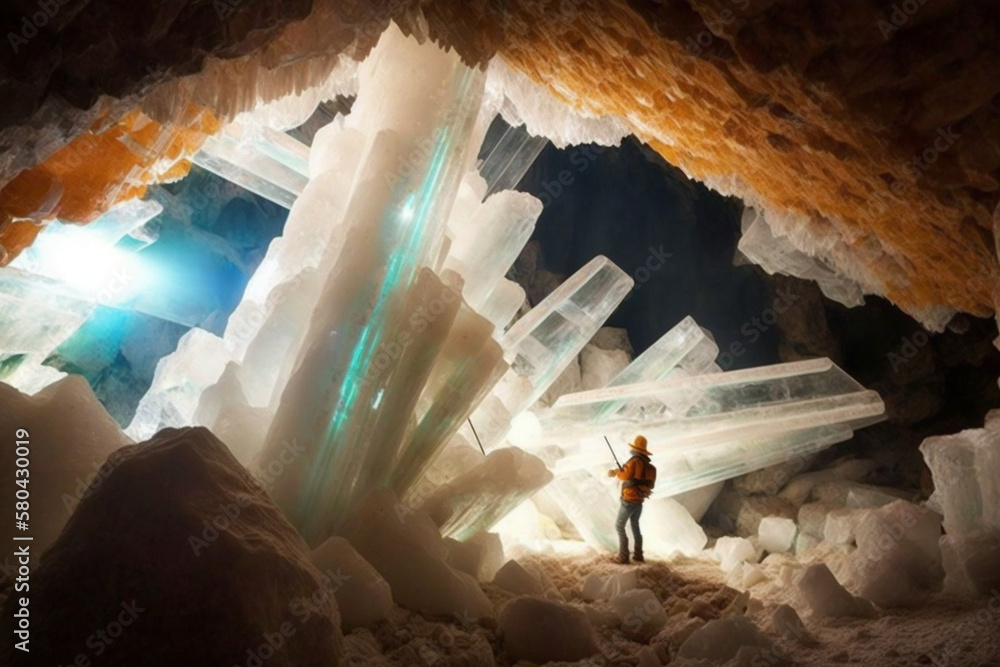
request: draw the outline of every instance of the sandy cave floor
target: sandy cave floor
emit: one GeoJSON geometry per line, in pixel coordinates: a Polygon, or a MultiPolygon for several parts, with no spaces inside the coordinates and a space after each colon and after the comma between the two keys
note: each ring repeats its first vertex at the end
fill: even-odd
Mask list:
{"type": "MultiPolygon", "coordinates": [[[[652,589],[668,613],[668,624],[648,642],[632,641],[618,628],[597,626],[602,654],[571,665],[639,665],[639,650],[651,646],[662,664],[693,665],[675,657],[680,644],[704,621],[744,612],[776,645],[775,656],[787,656],[791,662],[759,663],[815,665],[854,664],[892,667],[909,665],[1000,666],[1000,614],[989,611],[987,599],[960,602],[933,595],[905,609],[882,610],[876,619],[814,619],[794,587],[783,584],[779,573],[782,566],[798,567],[838,555],[819,553],[798,563],[792,556],[771,559],[760,566],[769,579],[751,588],[749,600],[727,584],[716,562],[707,556],[649,561],[643,565],[621,566],[612,563],[604,556],[551,557],[534,555],[518,559],[527,569],[544,573],[570,604],[585,605],[580,593],[583,580],[592,572],[605,575],[630,567],[638,568],[639,587],[652,589]],[[794,606],[815,642],[786,638],[772,628],[771,614],[782,602],[794,606]]],[[[495,619],[430,619],[396,607],[390,620],[376,627],[355,630],[345,637],[348,665],[462,666],[531,664],[517,661],[505,654],[495,619]]],[[[499,609],[515,596],[487,583],[482,588],[499,609]]],[[[599,608],[610,609],[606,604],[596,603],[599,608]]]]}

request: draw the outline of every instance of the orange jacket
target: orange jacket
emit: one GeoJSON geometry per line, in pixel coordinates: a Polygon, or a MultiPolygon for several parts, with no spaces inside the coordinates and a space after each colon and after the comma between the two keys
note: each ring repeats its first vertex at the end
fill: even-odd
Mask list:
{"type": "Polygon", "coordinates": [[[648,493],[654,486],[656,477],[656,468],[649,461],[647,457],[639,455],[633,455],[626,463],[622,469],[616,471],[617,478],[625,482],[622,487],[621,499],[630,502],[642,503],[648,493]],[[647,484],[636,484],[636,481],[649,483],[647,484]]]}

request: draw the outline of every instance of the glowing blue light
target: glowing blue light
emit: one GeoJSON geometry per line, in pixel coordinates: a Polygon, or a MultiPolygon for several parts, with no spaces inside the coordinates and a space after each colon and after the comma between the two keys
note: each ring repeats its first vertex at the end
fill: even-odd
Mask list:
{"type": "Polygon", "coordinates": [[[89,233],[86,227],[77,227],[55,223],[57,226],[40,235],[32,247],[13,261],[11,266],[61,282],[84,299],[106,305],[122,304],[132,299],[150,285],[153,277],[152,272],[144,263],[140,255],[109,244],[97,235],[89,233]]]}

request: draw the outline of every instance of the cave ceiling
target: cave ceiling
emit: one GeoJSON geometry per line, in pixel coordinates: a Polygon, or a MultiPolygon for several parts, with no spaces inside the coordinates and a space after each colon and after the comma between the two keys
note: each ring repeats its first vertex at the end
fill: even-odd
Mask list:
{"type": "Polygon", "coordinates": [[[0,57],[0,146],[0,243],[8,261],[31,242],[43,220],[88,223],[116,201],[140,195],[146,185],[181,178],[201,141],[239,113],[265,102],[321,85],[342,55],[358,60],[370,50],[389,21],[454,48],[468,61],[484,65],[497,56],[582,115],[614,119],[694,179],[767,211],[771,225],[854,280],[923,320],[936,309],[991,315],[997,268],[993,231],[1000,186],[1000,8],[996,4],[942,0],[808,2],[800,0],[555,0],[489,1],[199,0],[141,3],[120,0],[40,3],[18,0],[0,10],[8,45],[0,57]]]}

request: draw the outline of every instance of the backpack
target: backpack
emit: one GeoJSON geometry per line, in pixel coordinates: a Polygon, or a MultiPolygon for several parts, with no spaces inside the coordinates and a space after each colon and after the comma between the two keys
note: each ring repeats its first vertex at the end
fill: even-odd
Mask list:
{"type": "Polygon", "coordinates": [[[637,488],[644,498],[649,498],[655,485],[656,473],[656,468],[646,457],[640,456],[633,456],[634,459],[638,459],[635,469],[635,476],[631,479],[624,482],[624,486],[637,488]]]}

